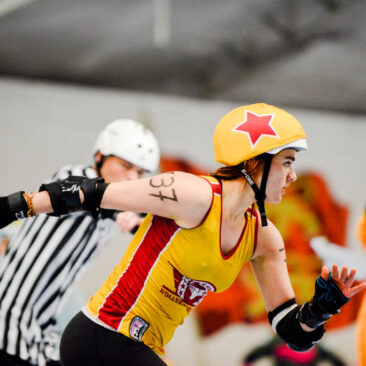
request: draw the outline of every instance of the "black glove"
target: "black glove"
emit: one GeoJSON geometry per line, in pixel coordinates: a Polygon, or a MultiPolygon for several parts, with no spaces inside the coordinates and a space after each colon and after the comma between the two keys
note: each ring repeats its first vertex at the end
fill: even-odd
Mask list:
{"type": "Polygon", "coordinates": [[[100,216],[103,220],[104,219],[108,218],[114,221],[116,221],[116,216],[117,218],[118,213],[123,212],[121,211],[110,209],[100,209],[100,216]]]}
{"type": "Polygon", "coordinates": [[[10,224],[11,222],[27,217],[27,213],[29,209],[26,201],[23,195],[25,191],[19,191],[8,196],[0,197],[0,229],[10,224]]]}
{"type": "Polygon", "coordinates": [[[91,211],[95,218],[98,213],[100,203],[107,185],[102,178],[92,178],[92,179],[80,176],[69,176],[68,178],[47,184],[43,184],[38,191],[48,191],[50,198],[52,207],[54,211],[54,215],[58,216],[81,210],[91,211]],[[84,196],[84,201],[81,205],[79,189],[83,190],[84,196]]]}
{"type": "Polygon", "coordinates": [[[298,320],[312,328],[316,328],[321,325],[333,315],[340,312],[340,308],[349,301],[349,298],[345,297],[334,282],[330,273],[327,282],[320,276],[318,276],[315,286],[315,294],[313,298],[302,306],[298,314],[298,320]]]}

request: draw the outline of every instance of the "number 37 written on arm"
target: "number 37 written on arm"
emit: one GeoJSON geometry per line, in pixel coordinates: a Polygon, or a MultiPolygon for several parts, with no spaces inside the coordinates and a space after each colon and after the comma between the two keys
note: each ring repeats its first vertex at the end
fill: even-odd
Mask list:
{"type": "MultiPolygon", "coordinates": [[[[172,186],[175,182],[174,177],[170,176],[169,177],[159,178],[156,177],[149,180],[149,182],[150,186],[156,189],[157,193],[149,193],[150,196],[153,196],[159,198],[162,202],[166,199],[174,201],[178,201],[175,190],[172,186]],[[164,192],[161,190],[164,189],[164,192]]],[[[173,172],[169,174],[174,174],[173,172]]]]}

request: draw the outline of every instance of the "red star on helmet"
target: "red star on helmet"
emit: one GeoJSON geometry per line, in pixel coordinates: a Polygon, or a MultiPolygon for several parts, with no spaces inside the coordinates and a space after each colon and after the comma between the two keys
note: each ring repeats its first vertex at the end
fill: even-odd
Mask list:
{"type": "Polygon", "coordinates": [[[280,137],[275,130],[271,125],[271,122],[275,114],[258,115],[254,113],[249,111],[245,111],[245,117],[244,121],[239,123],[236,127],[234,127],[232,131],[242,133],[248,134],[249,138],[252,147],[253,149],[262,136],[267,136],[280,137]]]}

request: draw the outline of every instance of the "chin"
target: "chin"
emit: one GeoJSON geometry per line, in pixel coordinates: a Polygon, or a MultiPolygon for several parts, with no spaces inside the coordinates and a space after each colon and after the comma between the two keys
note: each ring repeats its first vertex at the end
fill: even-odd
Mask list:
{"type": "Polygon", "coordinates": [[[275,198],[266,199],[265,203],[272,204],[277,204],[281,203],[282,199],[282,196],[275,198]]]}

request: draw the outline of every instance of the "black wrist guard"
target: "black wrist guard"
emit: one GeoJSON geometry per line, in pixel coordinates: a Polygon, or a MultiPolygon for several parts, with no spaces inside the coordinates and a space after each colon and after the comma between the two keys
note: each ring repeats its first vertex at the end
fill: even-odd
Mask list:
{"type": "Polygon", "coordinates": [[[105,190],[107,186],[102,178],[94,178],[90,179],[82,176],[69,176],[68,178],[48,184],[43,184],[38,191],[42,191],[46,190],[49,194],[52,207],[56,216],[66,214],[77,211],[84,210],[91,211],[94,217],[96,217],[98,213],[100,203],[105,190]],[[80,195],[80,190],[82,190],[84,194],[84,199],[83,204],[81,204],[80,195]]]}
{"type": "Polygon", "coordinates": [[[5,197],[0,197],[0,228],[2,228],[14,221],[27,217],[27,213],[29,208],[23,195],[25,191],[20,191],[5,197]]]}
{"type": "Polygon", "coordinates": [[[295,299],[291,299],[285,303],[268,313],[268,318],[271,325],[277,334],[290,348],[298,352],[303,352],[308,350],[313,347],[315,343],[319,342],[325,331],[322,326],[310,332],[303,330],[297,317],[299,312],[300,306],[296,304],[295,299]]]}
{"type": "Polygon", "coordinates": [[[315,294],[313,298],[302,306],[298,314],[299,321],[312,328],[316,328],[323,324],[333,315],[340,312],[340,308],[349,301],[349,298],[345,297],[332,279],[331,275],[330,273],[327,282],[320,276],[318,276],[315,286],[315,294]]]}

